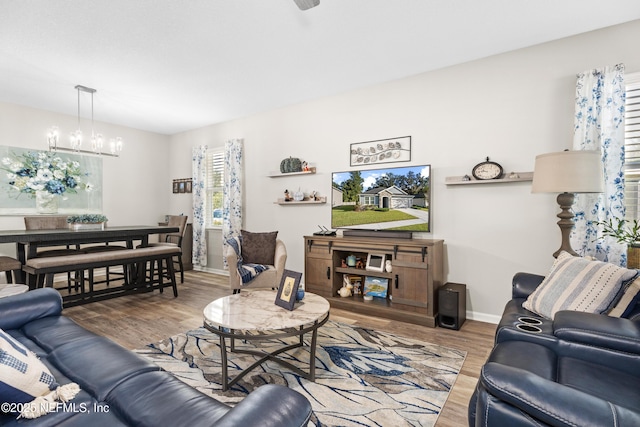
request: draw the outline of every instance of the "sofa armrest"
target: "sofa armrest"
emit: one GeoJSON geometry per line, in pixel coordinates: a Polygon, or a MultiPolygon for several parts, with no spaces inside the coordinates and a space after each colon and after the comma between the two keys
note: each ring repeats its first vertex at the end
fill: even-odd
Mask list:
{"type": "Polygon", "coordinates": [[[298,427],[307,426],[312,413],[311,404],[302,394],[283,386],[272,384],[268,384],[260,387],[251,393],[216,422],[216,427],[235,427],[239,426],[248,427],[298,427]]]}
{"type": "Polygon", "coordinates": [[[540,275],[528,273],[520,272],[515,274],[512,280],[512,298],[526,298],[541,284],[545,277],[540,275]]]}
{"type": "Polygon", "coordinates": [[[640,425],[640,413],[620,406],[573,388],[547,380],[532,373],[517,368],[489,362],[482,369],[480,379],[482,385],[490,394],[507,403],[536,419],[553,426],[614,426],[619,427],[640,425]]]}
{"type": "Polygon", "coordinates": [[[640,322],[632,321],[628,319],[590,313],[571,311],[561,311],[555,314],[553,325],[554,335],[559,339],[583,344],[636,354],[640,354],[640,322]]]}
{"type": "Polygon", "coordinates": [[[274,259],[274,266],[278,272],[282,272],[285,268],[287,258],[287,254],[286,247],[284,244],[284,242],[278,239],[276,241],[276,245],[274,259]]]}
{"type": "Polygon", "coordinates": [[[235,251],[231,246],[227,245],[224,255],[226,259],[229,275],[229,285],[230,289],[241,289],[242,285],[242,280],[238,271],[238,256],[235,251]]]}
{"type": "Polygon", "coordinates": [[[61,315],[62,309],[62,298],[58,291],[51,288],[44,288],[30,291],[22,294],[0,298],[0,329],[6,330],[17,329],[34,320],[45,317],[61,315]]]}

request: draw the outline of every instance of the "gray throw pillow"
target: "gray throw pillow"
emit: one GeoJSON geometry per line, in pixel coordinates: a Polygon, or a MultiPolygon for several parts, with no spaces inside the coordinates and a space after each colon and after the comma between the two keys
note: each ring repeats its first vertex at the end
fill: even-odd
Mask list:
{"type": "Polygon", "coordinates": [[[244,263],[260,264],[265,265],[274,265],[276,242],[278,231],[257,233],[249,232],[245,230],[241,230],[242,241],[241,246],[241,252],[244,263]]]}

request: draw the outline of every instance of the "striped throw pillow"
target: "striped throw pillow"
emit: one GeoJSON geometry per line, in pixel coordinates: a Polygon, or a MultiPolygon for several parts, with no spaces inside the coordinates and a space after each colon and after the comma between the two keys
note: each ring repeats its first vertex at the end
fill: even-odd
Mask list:
{"type": "Polygon", "coordinates": [[[570,310],[603,314],[608,313],[618,301],[626,289],[628,284],[638,275],[638,271],[620,267],[613,264],[600,261],[595,261],[573,256],[566,252],[562,252],[555,261],[550,272],[539,286],[527,299],[523,304],[524,308],[552,320],[556,312],[563,310],[570,310]]]}
{"type": "Polygon", "coordinates": [[[640,299],[640,277],[637,277],[626,289],[620,299],[612,310],[607,314],[610,316],[627,318],[634,310],[640,299]]]}

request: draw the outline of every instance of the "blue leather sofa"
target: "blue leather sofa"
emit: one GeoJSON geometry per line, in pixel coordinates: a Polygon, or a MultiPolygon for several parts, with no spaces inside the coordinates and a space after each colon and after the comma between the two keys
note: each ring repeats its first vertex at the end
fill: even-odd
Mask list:
{"type": "Polygon", "coordinates": [[[147,426],[151,427],[168,426],[278,426],[306,426],[312,413],[310,404],[304,396],[283,386],[273,385],[262,386],[232,408],[188,386],[164,371],[111,341],[88,331],[61,314],[62,300],[58,292],[48,287],[9,297],[0,299],[0,327],[38,355],[60,384],[77,383],[82,391],[64,409],[32,420],[16,419],[16,414],[0,414],[0,425],[79,426],[147,426]]]}
{"type": "Polygon", "coordinates": [[[522,308],[522,302],[543,280],[542,276],[519,273],[513,279],[513,299],[508,302],[496,333],[495,345],[486,363],[482,368],[477,386],[469,405],[469,426],[526,427],[555,426],[640,426],[640,317],[638,306],[628,319],[603,315],[569,311],[558,312],[553,321],[544,319],[522,308]]]}

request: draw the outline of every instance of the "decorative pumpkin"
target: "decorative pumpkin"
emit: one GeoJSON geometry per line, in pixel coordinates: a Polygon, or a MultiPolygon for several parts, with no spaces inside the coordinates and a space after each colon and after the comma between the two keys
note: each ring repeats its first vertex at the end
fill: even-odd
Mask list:
{"type": "Polygon", "coordinates": [[[298,158],[289,157],[289,158],[282,160],[280,165],[280,169],[281,173],[285,173],[300,172],[302,171],[302,161],[298,158]]]}

